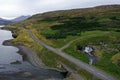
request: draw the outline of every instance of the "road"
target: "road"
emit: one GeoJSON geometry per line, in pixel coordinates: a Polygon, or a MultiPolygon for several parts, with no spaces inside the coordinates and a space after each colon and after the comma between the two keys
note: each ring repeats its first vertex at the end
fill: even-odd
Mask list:
{"type": "Polygon", "coordinates": [[[102,80],[118,80],[116,78],[112,77],[113,76],[106,74],[108,73],[103,72],[100,70],[99,70],[96,68],[81,61],[71,56],[66,54],[66,53],[63,52],[48,45],[41,40],[40,40],[34,36],[32,32],[30,30],[26,29],[29,33],[30,36],[34,41],[43,46],[47,49],[51,51],[64,58],[73,63],[77,66],[81,68],[86,70],[88,72],[92,74],[102,80]]]}

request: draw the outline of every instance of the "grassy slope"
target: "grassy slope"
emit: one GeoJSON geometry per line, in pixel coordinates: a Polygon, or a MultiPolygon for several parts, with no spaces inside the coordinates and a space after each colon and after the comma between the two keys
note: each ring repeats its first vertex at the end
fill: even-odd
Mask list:
{"type": "Polygon", "coordinates": [[[29,19],[28,20],[21,23],[10,25],[8,28],[19,35],[13,42],[14,42],[31,47],[33,50],[37,52],[40,57],[44,61],[47,66],[56,67],[58,66],[61,61],[56,61],[56,59],[54,55],[50,55],[54,53],[52,53],[48,51],[41,46],[40,46],[35,43],[27,36],[24,35],[28,35],[25,30],[18,29],[18,27],[23,26],[32,30],[35,35],[40,39],[47,43],[47,44],[57,48],[60,48],[69,42],[69,41],[79,38],[79,40],[78,40],[72,44],[67,48],[64,51],[69,54],[87,63],[88,61],[88,59],[86,55],[81,52],[78,52],[76,49],[76,45],[82,45],[80,46],[90,45],[95,46],[95,55],[99,57],[100,59],[101,60],[93,65],[107,72],[120,78],[120,67],[118,64],[118,60],[120,60],[119,53],[118,51],[115,51],[115,49],[119,49],[120,47],[120,14],[120,6],[99,6],[99,7],[83,9],[77,9],[64,11],[46,12],[48,13],[38,14],[33,16],[29,19]],[[52,61],[47,60],[51,57],[53,57],[54,58],[50,59],[52,61]],[[104,46],[101,42],[107,45],[108,46],[104,46]],[[112,51],[110,50],[108,49],[112,49],[112,51]]]}
{"type": "Polygon", "coordinates": [[[114,45],[114,47],[109,49],[118,49],[120,48],[120,44],[116,44],[115,46],[114,42],[116,42],[120,41],[120,35],[119,35],[120,33],[119,32],[101,31],[91,31],[84,33],[80,38],[80,39],[72,44],[70,45],[72,46],[70,46],[64,50],[67,53],[83,61],[88,63],[88,59],[86,55],[81,52],[79,52],[76,50],[76,46],[79,45],[83,46],[86,45],[93,45],[95,48],[95,55],[97,55],[100,59],[99,61],[94,64],[94,66],[95,66],[109,73],[118,77],[120,77],[119,74],[120,76],[120,66],[118,65],[117,64],[117,60],[119,60],[120,59],[119,54],[119,52],[114,50],[113,51],[109,50],[108,49],[110,45],[114,45]],[[101,42],[104,41],[107,46],[101,45],[100,42],[101,42]]]}

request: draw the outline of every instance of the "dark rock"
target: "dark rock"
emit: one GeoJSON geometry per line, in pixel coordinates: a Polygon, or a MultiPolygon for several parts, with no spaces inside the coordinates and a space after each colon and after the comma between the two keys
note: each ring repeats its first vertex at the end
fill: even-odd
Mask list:
{"type": "Polygon", "coordinates": [[[83,49],[83,47],[79,45],[77,45],[77,50],[82,51],[83,49]]]}
{"type": "Polygon", "coordinates": [[[61,73],[64,77],[68,77],[67,76],[69,72],[67,71],[65,72],[61,72],[61,73]]]}
{"type": "Polygon", "coordinates": [[[21,62],[19,61],[14,61],[16,62],[11,62],[11,64],[21,64],[21,62]]]}
{"type": "Polygon", "coordinates": [[[12,42],[10,40],[6,40],[1,44],[9,46],[13,46],[12,42]]]}
{"type": "Polygon", "coordinates": [[[12,36],[13,38],[17,38],[17,34],[14,34],[13,32],[12,36]]]}

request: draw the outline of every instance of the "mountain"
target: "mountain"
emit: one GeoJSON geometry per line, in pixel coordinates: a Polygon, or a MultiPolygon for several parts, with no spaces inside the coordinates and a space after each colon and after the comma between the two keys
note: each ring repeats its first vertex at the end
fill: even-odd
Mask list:
{"type": "MultiPolygon", "coordinates": [[[[120,30],[120,5],[101,5],[103,6],[99,6],[90,8],[75,9],[69,10],[65,10],[53,11],[34,15],[28,19],[22,22],[16,24],[12,24],[12,26],[9,26],[5,27],[5,28],[10,30],[18,35],[18,37],[13,40],[12,41],[12,42],[17,43],[21,45],[25,45],[31,48],[35,51],[46,65],[51,67],[52,66],[57,67],[59,66],[55,64],[61,63],[65,64],[70,65],[71,70],[74,66],[70,63],[59,57],[48,50],[48,51],[39,45],[38,44],[37,46],[35,41],[31,40],[31,38],[26,30],[22,28],[17,28],[22,26],[27,29],[30,29],[33,34],[38,38],[46,43],[51,46],[61,50],[66,53],[84,62],[89,63],[89,59],[88,56],[81,51],[78,51],[78,48],[83,48],[86,46],[92,46],[94,49],[93,54],[98,57],[93,66],[109,73],[117,77],[120,79],[120,30]],[[65,44],[67,44],[67,48],[66,46],[65,44]]],[[[90,79],[86,74],[82,74],[82,70],[77,72],[79,73],[85,76],[89,79],[92,80],[94,78],[90,79]]],[[[95,59],[97,58],[92,58],[95,59]]]]}
{"type": "Polygon", "coordinates": [[[12,20],[10,20],[14,23],[22,22],[22,21],[26,20],[31,16],[27,15],[29,16],[21,16],[16,18],[12,20]]]}
{"type": "Polygon", "coordinates": [[[12,23],[12,21],[1,18],[0,19],[0,25],[7,25],[12,23]]]}
{"type": "Polygon", "coordinates": [[[10,20],[5,20],[7,19],[0,18],[0,25],[6,25],[16,23],[21,22],[28,19],[30,16],[21,16],[19,17],[18,17],[14,19],[10,20]]]}

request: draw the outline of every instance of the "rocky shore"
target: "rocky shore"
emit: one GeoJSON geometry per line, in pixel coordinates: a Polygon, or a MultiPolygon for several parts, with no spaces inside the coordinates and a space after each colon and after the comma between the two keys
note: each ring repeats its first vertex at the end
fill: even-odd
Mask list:
{"type": "MultiPolygon", "coordinates": [[[[36,53],[31,50],[30,48],[23,46],[18,45],[11,42],[11,40],[5,40],[3,43],[3,45],[8,46],[13,46],[18,48],[20,50],[16,53],[20,53],[18,54],[22,55],[23,59],[23,61],[29,61],[32,65],[36,67],[45,69],[50,70],[51,70],[55,71],[53,70],[61,72],[61,74],[63,74],[66,78],[66,74],[68,73],[64,72],[63,72],[54,68],[52,68],[46,67],[42,61],[43,60],[40,60],[36,53]]],[[[62,80],[60,79],[54,79],[57,80],[62,80]]],[[[54,80],[53,78],[52,80],[54,80]]],[[[16,62],[15,61],[15,63],[16,63],[16,62]]]]}
{"type": "Polygon", "coordinates": [[[28,61],[33,65],[37,67],[44,67],[44,62],[43,64],[42,60],[39,59],[36,53],[29,48],[24,46],[20,46],[11,42],[11,40],[5,40],[3,43],[3,45],[8,46],[13,46],[18,48],[20,50],[16,53],[20,53],[18,54],[22,55],[23,59],[23,61],[26,60],[28,61]]]}

